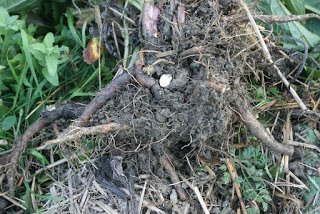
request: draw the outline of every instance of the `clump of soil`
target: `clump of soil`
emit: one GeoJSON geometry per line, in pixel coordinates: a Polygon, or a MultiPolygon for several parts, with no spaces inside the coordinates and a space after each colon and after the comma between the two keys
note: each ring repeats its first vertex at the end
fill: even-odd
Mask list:
{"type": "MultiPolygon", "coordinates": [[[[202,186],[204,192],[210,190],[214,176],[197,170],[199,158],[203,158],[209,162],[214,162],[220,154],[202,148],[205,143],[218,150],[226,148],[228,141],[233,137],[229,135],[233,112],[229,107],[230,99],[237,94],[241,94],[242,89],[238,83],[239,79],[245,72],[243,59],[231,57],[242,49],[244,44],[235,36],[232,25],[223,22],[221,17],[225,12],[225,5],[221,6],[218,1],[205,1],[200,3],[192,3],[186,6],[186,19],[184,23],[178,26],[169,21],[178,15],[175,11],[179,4],[164,5],[161,11],[164,16],[159,19],[158,25],[159,33],[158,37],[143,43],[145,53],[145,72],[156,80],[157,84],[149,88],[141,87],[138,82],[133,81],[120,91],[115,98],[109,101],[91,119],[90,126],[114,122],[130,125],[131,129],[110,136],[100,137],[97,141],[106,141],[98,157],[102,155],[113,156],[121,156],[123,160],[124,173],[131,182],[128,181],[132,187],[131,203],[135,199],[133,195],[141,195],[141,189],[133,188],[134,184],[139,186],[148,181],[150,185],[143,200],[152,201],[158,201],[160,205],[153,205],[165,212],[180,211],[178,212],[202,213],[202,209],[188,187],[182,184],[182,189],[189,195],[190,199],[182,199],[174,187],[170,185],[171,181],[166,170],[159,163],[164,156],[168,157],[174,164],[177,171],[188,177],[193,176],[198,186],[202,186]],[[173,78],[171,87],[164,88],[159,86],[158,81],[163,74],[170,74],[173,78]],[[207,87],[211,84],[225,85],[225,90],[218,90],[213,87],[207,87]],[[159,55],[170,51],[174,53],[159,57],[159,55]]],[[[97,191],[94,183],[84,182],[86,176],[94,171],[97,177],[102,177],[107,159],[98,159],[96,163],[98,170],[86,167],[80,174],[73,176],[73,186],[86,186],[97,191]],[[80,179],[74,180],[75,176],[80,179]]],[[[212,209],[213,213],[218,213],[223,210],[229,213],[233,210],[229,201],[230,193],[223,191],[217,194],[219,188],[215,187],[208,199],[216,207],[212,209]]],[[[123,204],[125,193],[129,191],[125,191],[120,194],[122,198],[115,203],[108,199],[102,201],[113,208],[125,212],[129,207],[123,204]]],[[[109,188],[118,183],[110,181],[109,188]]],[[[97,212],[87,206],[89,212],[97,212]]],[[[92,202],[96,204],[102,199],[98,199],[92,202]]],[[[52,190],[57,191],[57,187],[52,186],[52,190]]],[[[61,211],[69,208],[61,206],[61,211]]],[[[53,201],[49,208],[56,205],[53,201]]],[[[91,197],[98,196],[91,193],[91,197]]],[[[134,202],[130,208],[135,207],[134,202]]]]}
{"type": "MultiPolygon", "coordinates": [[[[234,81],[242,75],[241,69],[243,65],[242,60],[229,60],[236,51],[237,47],[230,43],[231,39],[226,38],[228,34],[225,27],[220,22],[220,11],[218,2],[210,1],[199,4],[191,4],[186,8],[187,18],[180,30],[171,25],[167,20],[160,19],[159,29],[166,29],[160,32],[159,37],[144,45],[145,50],[162,53],[174,50],[175,54],[160,58],[175,65],[168,65],[168,63],[159,63],[151,68],[151,76],[158,81],[163,74],[170,74],[180,84],[170,88],[163,88],[157,85],[151,88],[142,88],[137,83],[133,82],[119,92],[115,99],[110,100],[91,120],[92,125],[115,121],[125,124],[129,124],[133,129],[125,133],[119,133],[116,137],[117,142],[125,142],[133,146],[155,142],[173,146],[175,144],[194,146],[206,142],[218,147],[228,140],[228,126],[231,121],[232,112],[228,106],[229,98],[233,92],[229,91],[222,93],[206,86],[204,82],[213,80],[224,85],[229,89],[241,91],[241,88],[234,89],[234,81]],[[179,54],[192,48],[196,51],[183,57],[179,54]],[[205,53],[198,53],[195,48],[201,48],[204,47],[205,53]]],[[[151,65],[160,59],[153,53],[145,55],[146,65],[151,65]]],[[[171,7],[164,7],[164,14],[170,14],[171,7]]]]}
{"type": "MultiPolygon", "coordinates": [[[[159,209],[165,212],[203,213],[203,211],[192,192],[184,183],[181,187],[182,191],[170,185],[172,177],[168,175],[168,167],[164,168],[161,164],[166,157],[172,162],[177,172],[187,177],[193,177],[196,186],[201,187],[203,192],[208,191],[207,197],[207,203],[215,204],[212,213],[219,213],[223,210],[231,214],[233,209],[230,203],[230,193],[216,186],[212,189],[215,180],[214,169],[211,174],[197,170],[200,159],[212,163],[219,159],[220,154],[204,147],[205,144],[216,150],[225,150],[228,143],[233,137],[229,135],[234,114],[229,106],[231,100],[243,91],[238,81],[245,73],[243,58],[231,58],[245,46],[243,42],[235,36],[234,28],[231,24],[222,22],[222,17],[225,12],[225,5],[221,6],[218,1],[206,1],[187,5],[185,9],[186,20],[178,26],[167,20],[174,20],[178,16],[176,8],[182,6],[173,2],[163,5],[161,12],[162,16],[158,22],[159,33],[157,38],[146,41],[142,41],[145,52],[145,61],[144,72],[156,80],[156,84],[151,87],[142,87],[134,79],[117,93],[116,97],[108,101],[91,119],[90,126],[114,122],[130,125],[130,130],[121,131],[111,136],[101,136],[96,139],[98,145],[95,149],[98,155],[93,155],[97,169],[87,166],[71,178],[73,185],[80,188],[73,194],[81,193],[82,187],[93,191],[88,196],[93,204],[104,203],[116,210],[123,212],[135,213],[137,208],[135,196],[141,194],[141,186],[148,182],[147,189],[143,200],[149,201],[149,205],[144,204],[143,209],[159,209]],[[157,83],[163,74],[171,75],[173,79],[170,87],[162,87],[157,83]],[[97,193],[97,184],[102,186],[109,193],[107,198],[102,200],[97,193]],[[100,156],[119,157],[124,160],[122,165],[114,166],[111,158],[105,158],[99,159],[100,156]],[[96,174],[96,180],[92,182],[85,181],[87,176],[92,173],[96,174]],[[112,195],[116,195],[117,203],[111,200],[112,195]],[[188,194],[188,199],[181,193],[188,194]],[[216,85],[224,87],[220,90],[216,85]],[[106,182],[103,177],[110,178],[106,182]],[[126,206],[125,201],[131,201],[126,206]]],[[[46,205],[49,210],[58,204],[53,201],[46,205]]],[[[87,206],[87,212],[98,212],[91,207],[87,206]]],[[[65,211],[69,207],[65,205],[60,207],[60,211],[65,211]]],[[[58,187],[52,186],[50,190],[60,192],[58,187]]],[[[235,5],[229,6],[234,9],[235,5]]]]}

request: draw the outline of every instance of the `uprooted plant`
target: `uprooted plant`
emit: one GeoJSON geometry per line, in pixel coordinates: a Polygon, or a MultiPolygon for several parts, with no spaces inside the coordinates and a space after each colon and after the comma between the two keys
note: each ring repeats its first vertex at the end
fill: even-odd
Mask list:
{"type": "MultiPolygon", "coordinates": [[[[147,1],[141,6],[103,4],[98,8],[100,16],[96,17],[97,29],[92,30],[96,45],[96,50],[87,50],[84,57],[90,63],[99,58],[92,57],[90,51],[100,52],[102,44],[110,53],[122,60],[122,64],[119,68],[116,76],[109,84],[98,92],[91,102],[74,114],[64,113],[72,107],[57,106],[52,111],[48,111],[37,121],[28,128],[22,136],[16,138],[16,145],[12,153],[2,159],[2,164],[7,166],[7,179],[9,191],[12,197],[15,193],[18,161],[31,139],[45,127],[50,125],[56,120],[62,117],[75,119],[65,130],[57,134],[57,138],[46,142],[37,149],[45,149],[55,145],[78,140],[81,136],[101,133],[118,132],[114,140],[130,143],[138,151],[140,147],[162,143],[171,148],[178,143],[188,146],[209,144],[214,145],[222,145],[229,140],[228,129],[235,116],[241,120],[255,137],[265,146],[277,153],[291,156],[294,151],[293,146],[278,143],[275,139],[256,118],[238,79],[246,73],[241,59],[236,58],[242,49],[242,40],[237,41],[233,50],[229,49],[229,43],[232,37],[226,36],[232,28],[230,23],[220,23],[219,18],[214,19],[210,17],[219,17],[216,3],[204,2],[202,6],[194,5],[189,6],[187,13],[185,4],[173,1],[165,5],[160,3],[156,5],[151,2],[147,1]],[[103,111],[108,112],[106,118],[99,120],[98,113],[103,111]],[[133,47],[138,37],[140,41],[140,49],[133,47]],[[196,24],[200,21],[205,24],[205,28],[196,24]],[[141,7],[140,19],[135,17],[141,7]],[[95,130],[84,126],[95,126],[95,130]],[[186,14],[195,14],[192,18],[186,14]]],[[[264,63],[275,70],[304,111],[309,111],[273,61],[261,34],[257,31],[257,35],[266,57],[264,63]]],[[[255,30],[257,29],[256,25],[245,4],[241,1],[255,30]]],[[[173,183],[179,183],[179,178],[173,173],[169,173],[173,183]]],[[[265,210],[269,198],[259,198],[265,210]]],[[[258,47],[253,53],[263,58],[258,47]]],[[[180,197],[184,197],[183,191],[178,191],[179,184],[177,190],[180,197]]],[[[161,162],[165,162],[167,157],[163,156],[161,162]]],[[[252,194],[248,193],[248,199],[252,199],[252,194]]],[[[201,204],[202,208],[206,212],[205,205],[201,204]]],[[[166,171],[173,171],[169,166],[166,171]]],[[[197,188],[192,188],[197,195],[197,188]]]]}

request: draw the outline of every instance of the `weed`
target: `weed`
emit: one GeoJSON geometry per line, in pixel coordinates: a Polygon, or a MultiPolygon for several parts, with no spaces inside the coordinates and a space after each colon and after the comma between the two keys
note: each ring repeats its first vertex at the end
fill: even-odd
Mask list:
{"type": "MultiPolygon", "coordinates": [[[[260,147],[255,147],[251,146],[246,148],[242,151],[237,151],[233,150],[230,152],[236,160],[237,160],[235,164],[237,169],[238,174],[238,178],[236,182],[240,185],[242,195],[244,200],[250,203],[255,202],[259,207],[252,206],[247,209],[248,213],[259,213],[259,209],[265,212],[269,209],[269,202],[271,201],[271,197],[266,184],[264,180],[268,178],[268,174],[265,169],[266,167],[271,165],[271,160],[265,155],[261,151],[260,147]]],[[[231,181],[229,172],[227,170],[226,164],[219,167],[220,174],[222,174],[220,180],[223,184],[227,184],[231,181]]]]}
{"type": "MultiPolygon", "coordinates": [[[[68,48],[65,46],[60,46],[54,45],[54,35],[50,32],[43,38],[37,39],[33,37],[36,27],[30,24],[27,28],[24,20],[18,20],[18,16],[11,16],[4,8],[0,8],[0,61],[1,67],[0,74],[0,93],[1,97],[0,104],[0,137],[11,141],[15,135],[21,132],[21,123],[34,107],[39,99],[44,99],[53,87],[47,84],[48,81],[54,86],[58,86],[58,65],[67,61],[67,56],[68,48]],[[6,132],[14,127],[14,133],[6,132]]],[[[31,117],[31,121],[35,119],[31,117]]]]}
{"type": "MultiPolygon", "coordinates": [[[[12,142],[15,136],[21,134],[28,125],[38,119],[42,106],[54,99],[60,101],[78,97],[86,97],[94,95],[93,92],[97,90],[95,82],[97,79],[99,69],[93,65],[89,65],[84,62],[82,56],[82,51],[85,47],[87,37],[84,29],[81,36],[74,27],[74,21],[68,9],[66,21],[68,27],[61,22],[55,28],[55,33],[49,32],[42,36],[36,37],[37,27],[31,24],[26,25],[25,18],[19,19],[18,16],[10,16],[7,10],[0,7],[0,114],[0,139],[12,142]]],[[[105,56],[103,56],[100,69],[102,74],[101,78],[104,84],[112,79],[110,72],[116,62],[112,57],[107,60],[105,56]]]]}

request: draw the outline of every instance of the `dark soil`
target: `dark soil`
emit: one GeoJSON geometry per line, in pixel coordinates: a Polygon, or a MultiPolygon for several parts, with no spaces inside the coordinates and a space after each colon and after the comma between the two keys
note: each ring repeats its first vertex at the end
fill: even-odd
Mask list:
{"type": "MultiPolygon", "coordinates": [[[[221,155],[208,149],[203,145],[208,145],[219,150],[226,150],[229,141],[233,138],[231,126],[233,113],[228,105],[234,96],[242,93],[242,89],[238,83],[240,77],[245,74],[243,59],[230,59],[245,46],[239,38],[234,37],[233,28],[227,23],[221,23],[221,14],[225,13],[225,8],[221,7],[217,1],[189,4],[186,9],[187,16],[185,23],[180,29],[164,19],[160,19],[159,27],[160,31],[159,37],[144,44],[144,49],[148,50],[145,57],[147,65],[152,65],[159,59],[156,54],[147,53],[151,50],[158,53],[174,50],[177,53],[161,58],[175,65],[168,65],[168,63],[159,63],[151,67],[146,66],[148,72],[157,82],[162,74],[172,74],[175,85],[164,89],[158,85],[149,88],[141,87],[137,82],[133,81],[120,91],[116,97],[108,102],[91,120],[91,125],[95,125],[113,122],[119,122],[123,124],[128,124],[133,128],[125,132],[120,132],[109,138],[104,139],[108,144],[106,156],[123,156],[125,171],[129,177],[133,177],[133,184],[143,184],[144,179],[137,179],[142,175],[148,175],[148,181],[166,201],[157,207],[167,213],[177,210],[181,211],[189,205],[189,213],[203,213],[202,209],[192,196],[192,192],[183,185],[183,188],[191,198],[184,202],[177,195],[174,186],[170,186],[171,181],[167,173],[160,164],[161,157],[166,156],[172,161],[177,173],[181,173],[187,177],[192,176],[197,185],[202,186],[202,191],[206,192],[210,186],[213,187],[214,177],[202,172],[194,172],[198,167],[199,158],[203,158],[209,162],[215,162],[221,155]],[[218,83],[226,85],[229,90],[224,93],[206,87],[203,83],[209,80],[213,80],[218,83]],[[181,57],[181,53],[195,47],[205,47],[204,53],[194,52],[181,57]]],[[[213,206],[212,213],[219,213],[223,210],[227,213],[236,213],[230,200],[231,192],[225,190],[221,192],[219,186],[214,185],[212,194],[208,195],[213,206]]],[[[167,19],[171,20],[174,10],[170,6],[164,5],[163,13],[167,19]]],[[[161,200],[149,198],[150,201],[161,200]]]]}
{"type": "MultiPolygon", "coordinates": [[[[190,144],[192,146],[207,142],[217,147],[228,140],[228,126],[231,121],[231,111],[228,106],[229,98],[234,94],[232,90],[225,93],[219,92],[205,86],[203,82],[213,79],[215,81],[233,88],[234,83],[243,73],[243,64],[242,60],[229,60],[236,50],[234,45],[230,51],[230,39],[224,38],[228,33],[219,21],[220,8],[219,3],[211,3],[193,4],[187,7],[187,19],[181,30],[176,29],[164,20],[160,19],[159,29],[169,29],[161,33],[157,39],[144,45],[145,49],[160,52],[175,50],[177,53],[165,58],[168,62],[174,63],[174,65],[168,65],[162,62],[152,67],[152,77],[158,81],[162,74],[171,74],[174,82],[179,82],[174,87],[162,88],[157,84],[151,88],[142,88],[137,83],[133,82],[119,92],[116,98],[108,102],[92,119],[92,125],[115,121],[130,125],[133,129],[126,133],[118,134],[117,139],[133,146],[138,145],[142,146],[154,142],[163,144],[164,140],[167,146],[190,144]],[[200,54],[196,52],[182,58],[178,54],[193,47],[201,47],[205,47],[205,54],[200,54]]],[[[146,54],[146,65],[151,65],[159,59],[153,54],[146,54]]],[[[237,86],[235,90],[239,93],[242,89],[237,86]]],[[[171,7],[167,7],[164,11],[168,11],[171,7]]]]}

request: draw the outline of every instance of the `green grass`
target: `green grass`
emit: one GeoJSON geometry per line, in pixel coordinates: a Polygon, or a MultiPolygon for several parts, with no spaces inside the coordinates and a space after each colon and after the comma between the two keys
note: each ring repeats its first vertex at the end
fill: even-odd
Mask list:
{"type": "MultiPolygon", "coordinates": [[[[23,134],[26,128],[40,117],[40,112],[46,105],[69,101],[86,101],[91,99],[99,89],[98,84],[101,79],[101,86],[106,85],[113,77],[112,71],[116,64],[116,59],[101,52],[101,62],[90,65],[83,61],[83,51],[91,37],[88,33],[87,22],[83,25],[82,29],[76,29],[75,17],[71,14],[71,10],[67,1],[62,1],[49,2],[38,5],[34,12],[41,11],[51,22],[44,27],[40,25],[27,24],[26,19],[29,15],[29,11],[15,11],[18,15],[9,14],[4,8],[0,8],[0,140],[4,140],[9,143],[0,146],[0,154],[8,153],[14,146],[15,137],[23,134]]],[[[17,190],[17,197],[21,197],[24,201],[24,206],[33,213],[31,198],[35,197],[39,201],[56,200],[65,200],[60,198],[55,198],[51,195],[39,194],[36,190],[31,192],[33,181],[44,189],[51,180],[50,172],[44,171],[27,177],[22,187],[17,190]]],[[[49,154],[45,151],[39,151],[32,149],[38,143],[35,139],[28,147],[19,161],[19,166],[23,168],[28,167],[32,158],[34,165],[31,170],[42,168],[49,164],[49,154]]],[[[60,152],[55,152],[55,158],[64,158],[60,152]]],[[[36,210],[40,211],[39,206],[36,210]]]]}
{"type": "Polygon", "coordinates": [[[83,29],[81,33],[75,28],[74,18],[70,15],[70,9],[66,9],[60,13],[66,13],[66,17],[61,19],[50,28],[54,31],[41,34],[38,33],[38,27],[32,24],[26,25],[25,18],[23,17],[9,15],[5,9],[1,7],[0,16],[0,106],[0,139],[4,139],[8,141],[10,145],[0,146],[0,152],[6,150],[11,147],[15,136],[23,133],[26,127],[39,118],[39,114],[45,105],[68,100],[86,100],[93,96],[97,90],[96,84],[99,78],[104,85],[112,79],[111,71],[115,65],[115,59],[108,56],[102,56],[100,67],[96,64],[92,65],[88,65],[83,61],[82,54],[85,45],[90,37],[83,29]],[[97,76],[99,68],[101,71],[101,76],[97,76]]]}

